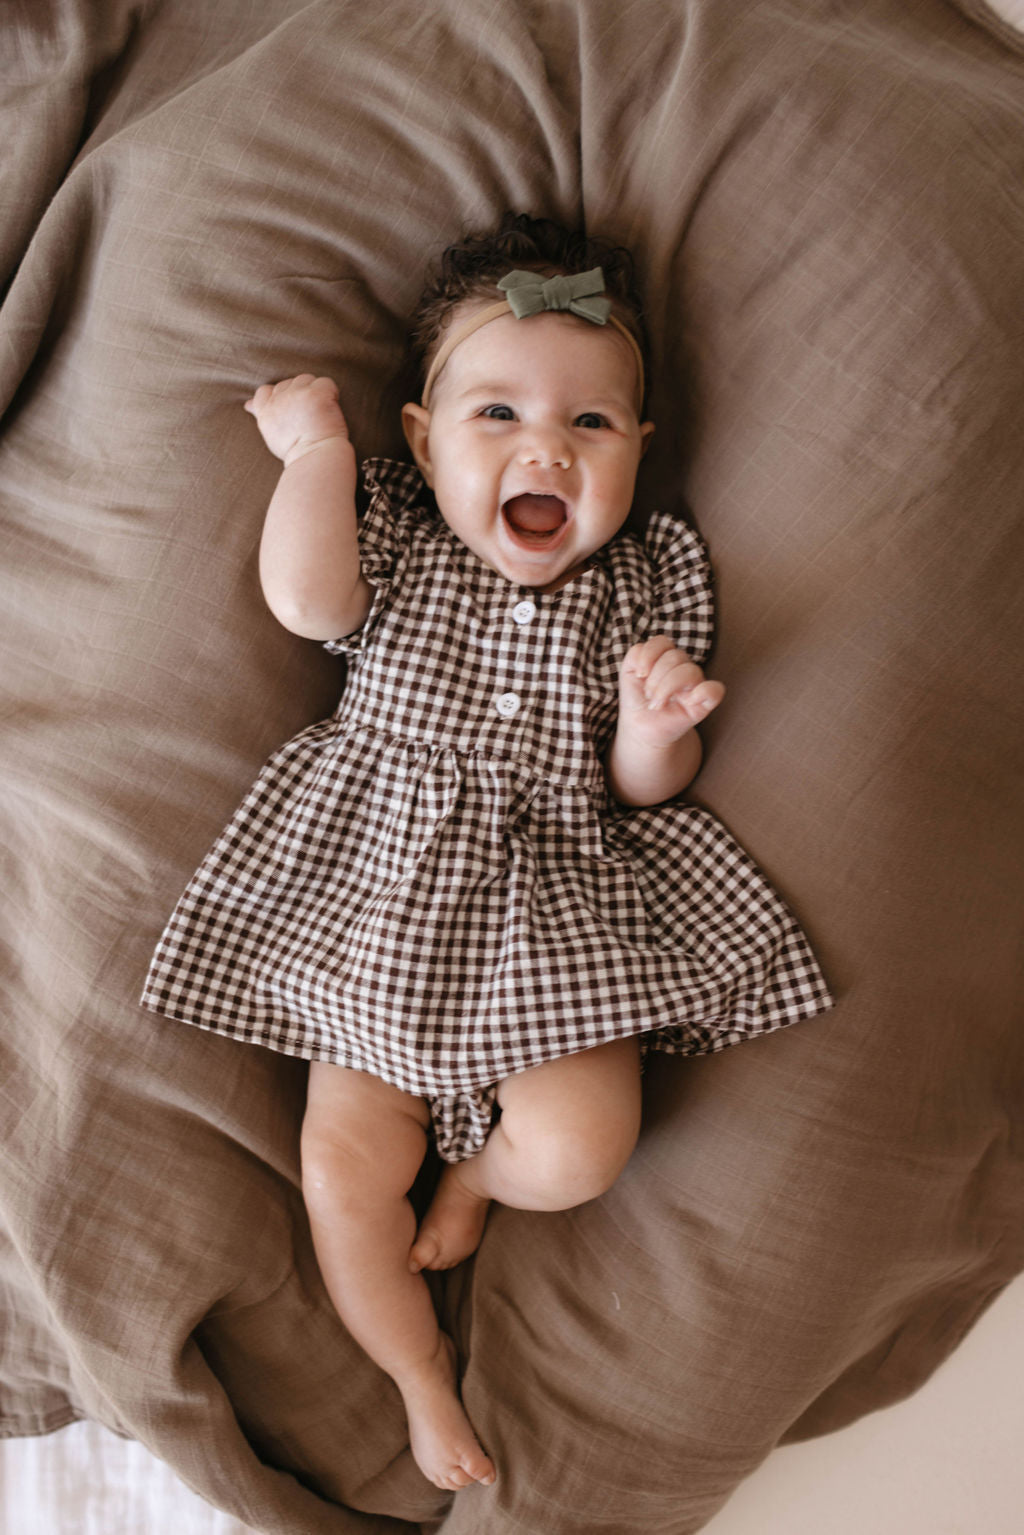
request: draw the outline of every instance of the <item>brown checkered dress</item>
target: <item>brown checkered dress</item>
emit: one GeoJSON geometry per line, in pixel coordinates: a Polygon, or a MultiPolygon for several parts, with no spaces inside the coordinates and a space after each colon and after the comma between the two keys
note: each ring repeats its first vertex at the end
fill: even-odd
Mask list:
{"type": "Polygon", "coordinates": [[[365,1071],[430,1100],[440,1155],[455,1162],[480,1150],[490,1126],[496,1084],[511,1073],[624,1036],[643,1035],[647,1046],[682,1053],[708,1053],[823,1011],[832,1001],[802,931],[755,865],[713,815],[683,802],[629,811],[610,800],[599,757],[614,731],[619,663],[632,642],[664,631],[700,662],[712,639],[712,603],[706,554],[692,530],[657,513],[644,540],[620,535],[562,590],[546,594],[511,584],[453,537],[412,466],[373,459],[364,468],[370,504],[361,525],[362,567],[376,594],[361,630],[326,647],[348,658],[348,681],[336,715],[305,730],[275,753],[186,889],[153,957],[143,1001],[152,1010],[248,1042],[365,1071]]]}

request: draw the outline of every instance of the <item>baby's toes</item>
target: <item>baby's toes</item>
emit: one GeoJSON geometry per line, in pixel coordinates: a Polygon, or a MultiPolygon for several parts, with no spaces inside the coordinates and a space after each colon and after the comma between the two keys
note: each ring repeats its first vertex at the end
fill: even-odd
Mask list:
{"type": "Polygon", "coordinates": [[[486,1485],[492,1485],[496,1479],[495,1467],[483,1450],[476,1446],[465,1451],[445,1472],[441,1484],[448,1490],[459,1490],[475,1483],[486,1485]]]}
{"type": "Polygon", "coordinates": [[[460,1469],[472,1480],[487,1485],[493,1484],[496,1478],[496,1472],[492,1460],[478,1447],[462,1457],[460,1469]]]}
{"type": "Polygon", "coordinates": [[[491,1485],[495,1480],[494,1468],[485,1456],[471,1462],[467,1459],[464,1463],[454,1466],[437,1478],[437,1485],[446,1490],[458,1491],[476,1483],[491,1485]]]}
{"type": "Polygon", "coordinates": [[[441,1245],[438,1239],[430,1232],[421,1229],[410,1251],[409,1262],[410,1272],[419,1273],[424,1269],[435,1267],[441,1250],[441,1245]]]}
{"type": "Polygon", "coordinates": [[[472,1483],[474,1479],[460,1467],[455,1467],[436,1478],[436,1485],[445,1490],[456,1491],[461,1490],[472,1483]]]}

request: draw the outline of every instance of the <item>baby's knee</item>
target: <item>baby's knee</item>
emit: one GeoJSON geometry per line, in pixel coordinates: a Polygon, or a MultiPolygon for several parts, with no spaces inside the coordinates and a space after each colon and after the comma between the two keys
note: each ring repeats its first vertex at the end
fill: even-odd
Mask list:
{"type": "Polygon", "coordinates": [[[427,1105],[371,1077],[339,1067],[327,1067],[331,1075],[324,1080],[323,1069],[311,1078],[300,1142],[302,1189],[308,1207],[328,1202],[335,1210],[340,1203],[356,1205],[369,1204],[389,1195],[405,1195],[414,1180],[426,1147],[427,1105]]]}
{"type": "Polygon", "coordinates": [[[569,1209],[599,1197],[611,1188],[628,1162],[636,1142],[639,1127],[630,1118],[621,1121],[583,1128],[573,1123],[534,1127],[522,1149],[534,1195],[534,1208],[550,1210],[569,1209]]]}
{"type": "Polygon", "coordinates": [[[331,1123],[316,1113],[307,1110],[300,1137],[300,1163],[303,1192],[307,1201],[329,1186],[337,1185],[343,1188],[358,1188],[366,1185],[362,1165],[366,1158],[365,1150],[343,1124],[331,1123]]]}

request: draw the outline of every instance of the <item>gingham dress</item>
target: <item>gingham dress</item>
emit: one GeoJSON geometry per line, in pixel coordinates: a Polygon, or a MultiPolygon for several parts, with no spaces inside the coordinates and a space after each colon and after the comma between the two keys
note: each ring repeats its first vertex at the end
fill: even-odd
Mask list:
{"type": "Polygon", "coordinates": [[[348,658],[347,683],[337,712],[277,750],[189,884],[153,956],[143,1002],[162,1014],[278,1051],[367,1071],[431,1102],[438,1149],[451,1162],[479,1151],[490,1128],[496,1085],[511,1073],[621,1037],[642,1035],[646,1046],[680,1053],[708,1053],[820,1012],[832,1002],[802,931],[755,865],[712,814],[681,801],[643,810],[619,808],[609,796],[599,757],[614,731],[620,661],[633,642],[664,631],[699,662],[709,650],[713,616],[708,564],[698,536],[665,514],[655,514],[643,540],[621,534],[563,589],[547,594],[512,584],[454,538],[410,465],[375,459],[363,466],[369,504],[360,526],[362,569],[375,591],[371,611],[359,631],[326,647],[348,658]]]}

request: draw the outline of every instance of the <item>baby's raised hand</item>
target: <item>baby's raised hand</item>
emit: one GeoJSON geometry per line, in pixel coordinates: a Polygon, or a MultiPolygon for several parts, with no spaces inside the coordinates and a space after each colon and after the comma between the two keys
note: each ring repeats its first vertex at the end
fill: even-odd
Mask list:
{"type": "Polygon", "coordinates": [[[304,374],[272,385],[262,384],[244,405],[244,409],[255,416],[261,433],[269,449],[287,465],[324,441],[333,438],[348,439],[348,427],[340,407],[337,387],[330,378],[304,374]]]}
{"type": "Polygon", "coordinates": [[[705,679],[701,668],[666,635],[658,635],[633,646],[624,658],[620,670],[620,729],[625,726],[632,737],[652,746],[668,746],[678,740],[708,716],[724,697],[725,689],[722,683],[705,679]]]}

